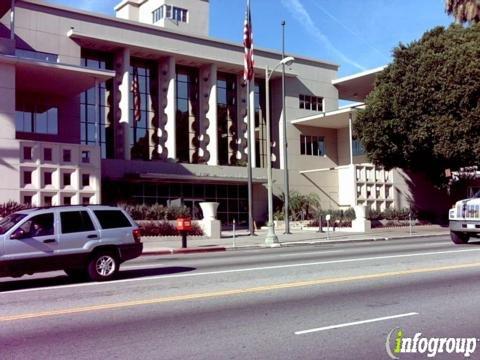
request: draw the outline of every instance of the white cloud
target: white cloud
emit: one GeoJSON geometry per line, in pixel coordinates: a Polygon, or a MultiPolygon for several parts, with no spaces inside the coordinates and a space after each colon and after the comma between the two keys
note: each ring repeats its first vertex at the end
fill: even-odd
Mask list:
{"type": "Polygon", "coordinates": [[[345,62],[361,70],[366,70],[366,68],[353,60],[346,55],[336,47],[332,43],[322,32],[314,22],[311,17],[302,4],[299,0],[281,0],[283,6],[287,8],[306,31],[328,50],[331,53],[345,62]]]}

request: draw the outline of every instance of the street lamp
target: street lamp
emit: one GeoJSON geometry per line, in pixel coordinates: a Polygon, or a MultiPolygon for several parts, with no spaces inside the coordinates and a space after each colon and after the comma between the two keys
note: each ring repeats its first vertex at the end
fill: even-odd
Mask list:
{"type": "Polygon", "coordinates": [[[277,68],[285,65],[290,66],[296,60],[292,56],[284,57],[270,72],[267,64],[265,71],[266,105],[266,126],[267,140],[266,138],[267,146],[267,177],[268,185],[267,183],[268,193],[268,214],[267,235],[265,239],[265,244],[271,246],[279,243],[278,238],[275,233],[273,219],[273,203],[272,180],[271,148],[270,104],[270,99],[269,82],[272,75],[277,68]]]}

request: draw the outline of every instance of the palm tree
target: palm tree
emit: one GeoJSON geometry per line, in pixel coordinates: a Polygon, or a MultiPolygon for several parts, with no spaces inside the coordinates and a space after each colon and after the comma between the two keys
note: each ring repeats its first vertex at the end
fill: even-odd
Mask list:
{"type": "Polygon", "coordinates": [[[458,23],[466,23],[464,22],[473,23],[480,23],[480,0],[445,0],[445,7],[446,11],[449,15],[453,15],[455,19],[458,23]]]}

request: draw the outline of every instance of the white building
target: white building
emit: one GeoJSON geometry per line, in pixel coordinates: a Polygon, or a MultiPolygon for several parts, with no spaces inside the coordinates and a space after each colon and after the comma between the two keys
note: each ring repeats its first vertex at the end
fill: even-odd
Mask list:
{"type": "MultiPolygon", "coordinates": [[[[0,202],[11,200],[37,205],[91,203],[124,201],[165,204],[182,200],[194,209],[199,201],[219,201],[219,218],[225,223],[247,221],[247,180],[246,87],[243,81],[243,45],[208,38],[209,0],[124,0],[115,7],[117,17],[110,17],[55,5],[38,0],[15,0],[13,15],[9,0],[0,3],[0,155],[0,202]],[[140,119],[135,121],[132,88],[138,73],[140,119]]],[[[362,101],[373,87],[374,76],[380,69],[341,79],[337,78],[338,65],[293,54],[296,63],[286,69],[286,111],[290,190],[320,194],[323,208],[344,208],[363,204],[378,209],[407,207],[409,194],[401,172],[379,169],[368,163],[357,142],[352,140],[351,123],[355,116],[355,108],[338,109],[338,99],[362,101]]],[[[255,220],[262,222],[266,216],[265,67],[273,68],[281,58],[281,53],[255,48],[255,80],[251,85],[252,146],[255,220]]],[[[274,192],[277,196],[283,192],[283,154],[281,74],[276,72],[270,82],[273,144],[274,192]]]]}

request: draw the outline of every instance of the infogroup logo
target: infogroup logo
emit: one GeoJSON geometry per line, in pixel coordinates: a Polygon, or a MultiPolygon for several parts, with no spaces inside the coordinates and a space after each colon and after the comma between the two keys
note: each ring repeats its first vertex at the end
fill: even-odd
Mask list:
{"type": "Polygon", "coordinates": [[[425,354],[429,358],[433,358],[438,354],[454,354],[463,355],[463,357],[468,358],[475,352],[479,339],[475,338],[456,338],[422,337],[422,333],[417,333],[412,337],[406,337],[402,328],[394,328],[389,333],[386,340],[386,349],[387,353],[391,359],[400,359],[400,354],[425,354]]]}

